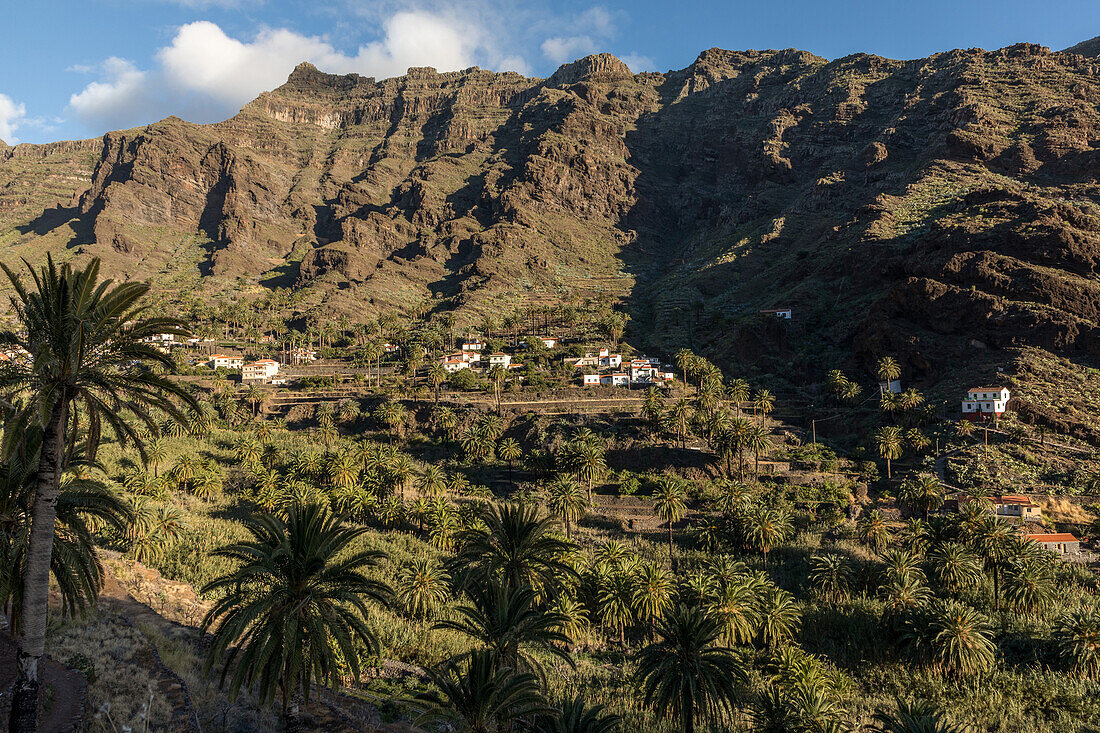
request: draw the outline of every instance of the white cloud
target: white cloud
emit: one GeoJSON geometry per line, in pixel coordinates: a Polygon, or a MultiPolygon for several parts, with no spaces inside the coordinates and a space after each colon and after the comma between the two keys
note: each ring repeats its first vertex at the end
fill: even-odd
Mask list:
{"type": "Polygon", "coordinates": [[[600,47],[617,34],[617,23],[618,13],[614,13],[601,6],[594,6],[566,20],[558,22],[555,26],[562,34],[546,38],[540,46],[545,57],[558,65],[607,49],[600,47]]]}
{"type": "Polygon", "coordinates": [[[639,73],[645,71],[655,71],[655,61],[650,57],[633,53],[622,56],[621,59],[634,73],[639,73]]]}
{"type": "Polygon", "coordinates": [[[546,57],[557,64],[563,64],[591,54],[597,51],[596,43],[588,36],[558,37],[547,38],[541,45],[541,50],[546,57]]]}
{"type": "Polygon", "coordinates": [[[16,130],[24,122],[26,112],[25,107],[22,103],[18,103],[5,94],[0,94],[0,139],[9,144],[15,144],[19,141],[15,134],[16,130]]]}
{"type": "MultiPolygon", "coordinates": [[[[420,11],[397,12],[384,22],[381,39],[360,46],[354,56],[342,53],[321,37],[302,35],[286,29],[264,29],[251,41],[242,41],[226,34],[217,24],[205,20],[181,26],[169,45],[156,52],[157,67],[145,72],[126,59],[110,58],[100,66],[101,77],[70,98],[70,106],[83,121],[94,126],[122,127],[151,121],[172,113],[202,122],[224,119],[262,92],[281,85],[296,65],[305,60],[330,73],[357,73],[382,79],[402,74],[411,66],[432,66],[442,71],[462,69],[475,64],[483,35],[478,28],[455,19],[420,11]]],[[[512,68],[527,70],[520,57],[505,59],[512,68]]]]}
{"type": "Polygon", "coordinates": [[[125,127],[133,124],[140,119],[148,101],[148,74],[140,70],[130,61],[116,57],[112,57],[103,62],[101,70],[104,79],[90,83],[80,92],[70,97],[70,106],[81,119],[96,121],[109,127],[125,127]]]}

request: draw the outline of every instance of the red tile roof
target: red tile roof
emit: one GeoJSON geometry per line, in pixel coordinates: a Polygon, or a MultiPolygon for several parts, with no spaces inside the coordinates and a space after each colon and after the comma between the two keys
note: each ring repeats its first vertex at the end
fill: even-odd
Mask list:
{"type": "Polygon", "coordinates": [[[1025,535],[1026,538],[1040,543],[1065,542],[1075,542],[1080,541],[1070,533],[1051,533],[1049,534],[1031,534],[1025,535]]]}

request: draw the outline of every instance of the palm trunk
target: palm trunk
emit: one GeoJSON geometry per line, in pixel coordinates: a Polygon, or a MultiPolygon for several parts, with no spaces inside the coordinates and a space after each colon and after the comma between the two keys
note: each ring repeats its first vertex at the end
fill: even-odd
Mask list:
{"type": "Polygon", "coordinates": [[[684,733],[694,733],[694,706],[691,692],[686,690],[682,693],[681,704],[681,712],[683,716],[683,727],[684,733]]]}
{"type": "Polygon", "coordinates": [[[33,732],[37,730],[37,713],[39,692],[38,663],[44,652],[47,617],[48,592],[60,474],[68,412],[68,397],[63,389],[60,399],[53,405],[43,438],[38,467],[33,509],[24,578],[17,660],[20,673],[14,687],[9,729],[15,733],[33,732]]]}
{"type": "Polygon", "coordinates": [[[673,538],[672,521],[673,520],[669,519],[668,524],[668,528],[669,550],[670,564],[673,560],[673,538]]]}

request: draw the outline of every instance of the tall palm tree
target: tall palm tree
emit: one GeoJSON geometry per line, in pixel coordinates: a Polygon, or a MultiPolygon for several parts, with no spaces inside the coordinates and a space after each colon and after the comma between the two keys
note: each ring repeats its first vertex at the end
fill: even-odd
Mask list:
{"type": "Polygon", "coordinates": [[[689,434],[692,421],[693,411],[687,400],[682,399],[666,411],[665,418],[669,431],[673,433],[681,443],[681,448],[686,447],[686,438],[689,434]]]}
{"type": "Polygon", "coordinates": [[[359,677],[359,644],[372,651],[378,648],[377,641],[363,619],[369,614],[368,599],[382,604],[390,593],[384,584],[366,577],[363,573],[384,555],[374,550],[347,551],[366,529],[343,526],[328,510],[317,504],[291,507],[285,520],[272,516],[259,516],[245,523],[251,539],[218,549],[214,555],[241,563],[235,570],[212,581],[203,590],[203,594],[223,594],[202,620],[202,631],[214,633],[205,666],[207,671],[222,662],[221,684],[229,683],[231,697],[243,687],[255,688],[265,704],[280,694],[282,718],[288,731],[301,730],[298,714],[298,696],[308,699],[313,681],[334,683],[338,681],[341,660],[359,677]]]}
{"type": "Polygon", "coordinates": [[[509,483],[513,482],[513,468],[514,462],[522,457],[523,451],[518,441],[511,437],[507,437],[500,441],[497,448],[497,454],[500,459],[507,462],[509,475],[509,483]]]}
{"type": "Polygon", "coordinates": [[[1003,587],[1005,599],[1013,610],[1020,614],[1031,615],[1050,606],[1055,597],[1056,585],[1053,570],[1046,559],[1021,557],[1014,559],[1007,564],[1003,587]]]}
{"type": "Polygon", "coordinates": [[[1017,547],[1017,533],[1009,523],[987,513],[974,529],[973,542],[993,574],[994,588],[994,609],[999,613],[1001,609],[1001,574],[1003,567],[1017,547]]]}
{"type": "Polygon", "coordinates": [[[753,409],[759,412],[761,419],[761,427],[766,427],[767,415],[773,411],[775,399],[768,389],[760,389],[755,396],[753,400],[753,409]]]}
{"type": "Polygon", "coordinates": [[[625,628],[633,619],[633,586],[630,574],[620,567],[613,567],[602,579],[597,595],[599,614],[604,625],[619,632],[620,643],[625,643],[625,628]]]}
{"type": "Polygon", "coordinates": [[[574,440],[568,447],[565,456],[566,465],[581,480],[585,481],[587,485],[589,503],[591,503],[594,483],[601,479],[607,467],[606,460],[606,450],[602,444],[591,440],[574,440]]]}
{"type": "Polygon", "coordinates": [[[396,577],[396,599],[409,614],[418,618],[427,618],[433,610],[444,604],[450,595],[449,589],[450,575],[438,562],[430,558],[414,558],[410,563],[402,567],[396,577]]]}
{"type": "Polygon", "coordinates": [[[687,508],[686,501],[686,491],[681,481],[671,476],[662,476],[658,481],[653,495],[654,499],[654,513],[667,524],[670,562],[673,557],[673,524],[683,518],[687,508]]]}
{"type": "Polygon", "coordinates": [[[882,733],[972,733],[973,727],[951,723],[946,718],[941,710],[930,703],[922,701],[910,703],[899,699],[897,713],[879,711],[874,714],[875,723],[873,730],[882,733]]]}
{"type": "Polygon", "coordinates": [[[744,437],[744,447],[754,454],[754,476],[759,477],[759,463],[761,454],[771,449],[772,445],[771,438],[765,429],[761,426],[752,426],[744,437]]]}
{"type": "Polygon", "coordinates": [[[428,674],[435,689],[417,693],[413,703],[427,707],[415,720],[418,727],[442,723],[452,730],[465,733],[494,733],[511,729],[512,724],[519,720],[551,715],[553,711],[547,704],[540,691],[537,677],[530,673],[517,674],[510,668],[500,666],[489,650],[480,650],[471,653],[463,659],[450,660],[437,669],[429,669],[428,674]]]}
{"type": "Polygon", "coordinates": [[[576,572],[564,557],[574,546],[559,535],[557,519],[552,516],[541,516],[536,506],[511,503],[485,505],[478,514],[481,522],[461,533],[458,539],[460,549],[455,559],[455,565],[466,580],[478,580],[483,583],[493,578],[500,578],[510,590],[530,585],[540,595],[558,588],[563,580],[576,577],[576,572]]]}
{"type": "Polygon", "coordinates": [[[894,426],[883,426],[875,434],[875,442],[881,457],[886,461],[888,478],[892,478],[892,461],[901,457],[903,445],[903,436],[901,428],[894,426]]]}
{"type": "Polygon", "coordinates": [[[440,363],[436,362],[429,367],[427,374],[428,380],[432,387],[434,394],[434,400],[437,405],[439,401],[439,395],[441,386],[448,380],[448,373],[440,363]]]}
{"type": "Polygon", "coordinates": [[[644,705],[680,722],[684,733],[694,733],[697,718],[713,720],[731,710],[736,698],[737,687],[747,679],[742,661],[732,650],[718,645],[723,630],[718,620],[698,606],[681,605],[671,609],[660,621],[656,630],[658,641],[642,649],[638,656],[638,677],[644,692],[644,705]]]}
{"type": "Polygon", "coordinates": [[[421,473],[417,488],[420,494],[425,497],[431,499],[436,497],[442,494],[446,487],[446,476],[442,469],[433,464],[428,464],[421,473]]]}
{"type": "Polygon", "coordinates": [[[884,356],[876,363],[876,375],[880,381],[886,382],[888,384],[893,381],[899,379],[901,375],[901,367],[895,359],[889,356],[884,356]]]}
{"type": "Polygon", "coordinates": [[[99,279],[100,261],[93,258],[82,271],[67,264],[58,267],[48,254],[46,265],[37,270],[25,262],[33,286],[28,288],[20,276],[3,264],[14,291],[11,302],[17,329],[0,333],[0,346],[23,351],[29,356],[9,359],[0,370],[0,397],[17,407],[5,420],[3,454],[9,457],[26,432],[39,428],[44,431],[37,466],[22,599],[23,630],[18,640],[18,675],[11,712],[11,728],[16,731],[37,730],[38,662],[44,652],[48,590],[61,474],[73,456],[78,436],[84,441],[87,458],[94,461],[103,431],[114,434],[121,443],[133,442],[144,459],[143,440],[137,426],[144,425],[152,435],[158,432],[155,415],[158,411],[186,424],[185,416],[176,405],[177,399],[196,412],[199,405],[183,388],[148,366],[170,371],[176,366],[172,358],[142,340],[158,333],[189,334],[179,320],[148,317],[147,307],[138,304],[150,287],[140,281],[119,284],[99,279]]]}
{"type": "Polygon", "coordinates": [[[585,496],[583,488],[569,475],[561,474],[550,485],[548,489],[548,503],[551,513],[563,521],[565,525],[567,538],[571,537],[571,526],[581,518],[588,507],[588,501],[585,496]]]}

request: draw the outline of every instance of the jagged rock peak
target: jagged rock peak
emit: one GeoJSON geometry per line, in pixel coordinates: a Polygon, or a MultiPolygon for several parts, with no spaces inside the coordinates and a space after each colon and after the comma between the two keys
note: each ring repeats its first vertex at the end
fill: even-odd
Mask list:
{"type": "Polygon", "coordinates": [[[633,78],[634,74],[625,63],[612,54],[606,53],[601,53],[588,56],[573,62],[562,65],[548,80],[549,85],[563,86],[585,81],[601,81],[610,82],[633,78]]]}

